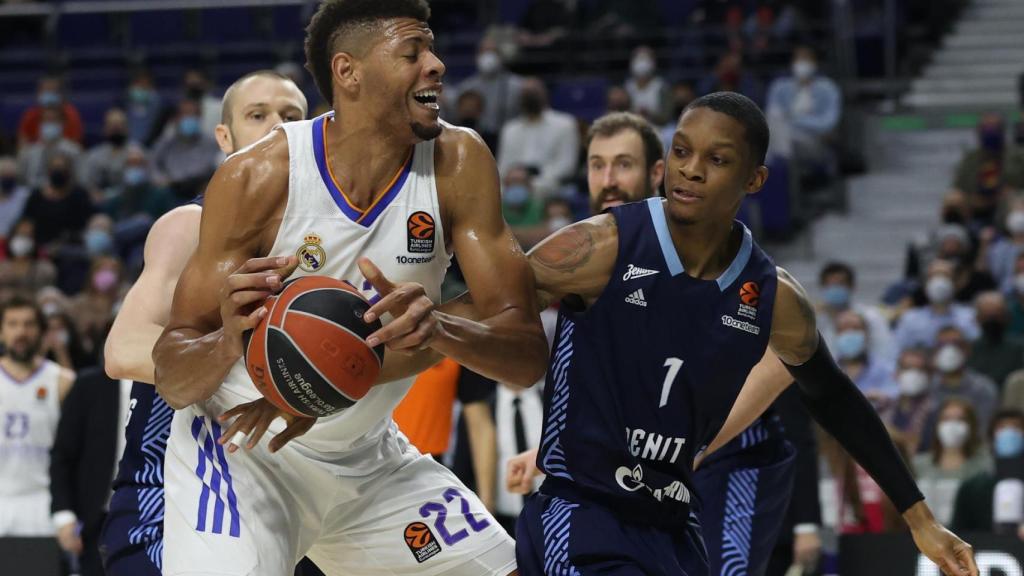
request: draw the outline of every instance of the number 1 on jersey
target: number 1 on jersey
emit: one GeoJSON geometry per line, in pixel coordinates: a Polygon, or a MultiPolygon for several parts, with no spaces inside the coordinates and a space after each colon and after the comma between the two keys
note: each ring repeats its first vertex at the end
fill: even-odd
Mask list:
{"type": "Polygon", "coordinates": [[[663,407],[667,405],[669,395],[673,384],[684,362],[682,359],[671,357],[666,359],[664,366],[669,368],[662,386],[659,408],[663,407]]]}

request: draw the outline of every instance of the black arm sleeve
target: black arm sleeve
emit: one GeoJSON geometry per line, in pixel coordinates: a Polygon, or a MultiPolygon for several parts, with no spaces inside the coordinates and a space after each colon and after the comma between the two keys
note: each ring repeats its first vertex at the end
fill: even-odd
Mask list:
{"type": "Polygon", "coordinates": [[[878,484],[902,514],[923,497],[910,472],[873,407],[849,378],[837,365],[820,335],[816,353],[802,366],[786,366],[797,382],[803,403],[813,418],[836,439],[878,484]]]}

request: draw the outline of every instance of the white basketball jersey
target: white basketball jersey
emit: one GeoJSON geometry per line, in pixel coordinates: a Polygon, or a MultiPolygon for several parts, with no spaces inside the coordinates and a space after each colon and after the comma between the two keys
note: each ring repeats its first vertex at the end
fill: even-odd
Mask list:
{"type": "MultiPolygon", "coordinates": [[[[375,263],[391,282],[417,282],[424,285],[428,298],[439,303],[441,285],[450,261],[446,248],[434,176],[434,141],[418,143],[407,160],[385,189],[376,193],[372,205],[364,212],[348,201],[327,161],[326,125],[333,120],[333,112],[311,120],[287,123],[279,127],[286,132],[289,150],[289,189],[286,209],[270,256],[298,255],[299,267],[292,276],[323,275],[346,281],[359,289],[368,300],[375,302],[379,297],[357,268],[357,258],[365,256],[375,263]]],[[[375,387],[352,407],[331,417],[321,418],[308,433],[291,442],[320,453],[344,452],[374,440],[389,427],[393,410],[412,384],[413,378],[375,387]]],[[[224,384],[212,400],[222,411],[260,396],[247,373],[243,362],[239,361],[230,371],[224,384]]],[[[218,416],[212,406],[208,406],[208,416],[218,416]]],[[[382,321],[386,323],[392,319],[388,314],[382,321]]]]}
{"type": "Polygon", "coordinates": [[[53,445],[60,414],[59,381],[61,370],[60,365],[45,359],[38,369],[26,379],[18,381],[0,367],[0,497],[22,496],[49,492],[49,479],[50,450],[53,445]]]}

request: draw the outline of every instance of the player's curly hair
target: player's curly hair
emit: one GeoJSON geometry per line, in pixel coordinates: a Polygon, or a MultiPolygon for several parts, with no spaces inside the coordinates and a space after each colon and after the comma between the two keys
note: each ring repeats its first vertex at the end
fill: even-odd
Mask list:
{"type": "Polygon", "coordinates": [[[323,0],[306,29],[305,49],[306,59],[305,67],[311,73],[319,91],[328,104],[333,104],[333,93],[331,63],[333,57],[339,50],[340,40],[360,28],[371,27],[387,19],[400,18],[411,18],[425,22],[430,18],[430,8],[426,0],[323,0]]]}

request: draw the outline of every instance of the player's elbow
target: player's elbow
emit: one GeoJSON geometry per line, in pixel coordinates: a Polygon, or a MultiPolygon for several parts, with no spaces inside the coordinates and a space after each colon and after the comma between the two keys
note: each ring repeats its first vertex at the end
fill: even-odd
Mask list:
{"type": "Polygon", "coordinates": [[[121,343],[115,334],[111,333],[104,345],[103,356],[103,365],[105,373],[112,379],[118,380],[131,378],[128,363],[123,360],[124,355],[121,343]]]}
{"type": "Polygon", "coordinates": [[[547,340],[542,332],[528,341],[523,349],[522,362],[519,363],[519,368],[513,376],[503,382],[514,387],[525,389],[532,387],[543,378],[547,370],[548,358],[547,340]]]}

